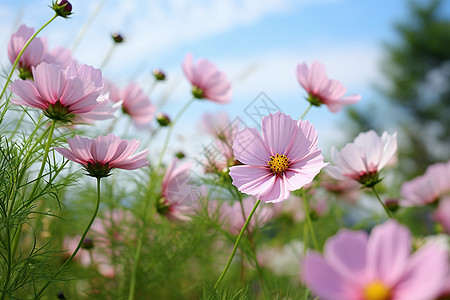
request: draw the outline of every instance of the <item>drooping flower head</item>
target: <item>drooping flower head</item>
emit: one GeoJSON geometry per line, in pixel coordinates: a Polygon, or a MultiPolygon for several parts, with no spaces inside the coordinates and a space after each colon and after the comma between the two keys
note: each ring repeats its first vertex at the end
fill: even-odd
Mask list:
{"type": "Polygon", "coordinates": [[[326,168],[327,173],[332,177],[339,180],[349,178],[353,179],[370,188],[380,181],[379,176],[380,171],[392,158],[396,154],[397,146],[396,133],[388,135],[385,131],[380,138],[373,130],[364,133],[360,133],[355,139],[353,143],[348,143],[339,153],[334,147],[331,153],[333,164],[326,168]]]}
{"type": "Polygon", "coordinates": [[[156,106],[151,102],[149,98],[142,89],[139,85],[133,82],[129,83],[123,90],[119,90],[115,85],[109,82],[108,87],[110,94],[110,99],[115,102],[118,102],[122,101],[122,111],[126,114],[130,116],[134,123],[137,128],[143,128],[149,125],[153,121],[155,114],[156,110],[156,106]]]}
{"type": "Polygon", "coordinates": [[[59,147],[55,148],[58,152],[68,159],[75,162],[82,164],[90,176],[98,178],[109,176],[112,169],[118,168],[119,169],[134,170],[148,165],[147,155],[148,148],[138,153],[134,154],[141,143],[136,140],[123,140],[112,134],[105,136],[100,136],[94,139],[83,138],[77,135],[73,138],[67,140],[70,149],[59,147]]]}
{"type": "Polygon", "coordinates": [[[231,95],[232,91],[231,86],[226,77],[225,73],[218,70],[214,64],[205,59],[200,59],[195,63],[194,63],[192,54],[187,54],[182,66],[186,76],[192,85],[192,93],[195,98],[202,99],[207,99],[219,103],[227,103],[231,101],[231,95]]]}
{"type": "Polygon", "coordinates": [[[308,253],[303,261],[303,279],[312,292],[322,300],[416,300],[435,299],[439,294],[445,282],[448,270],[448,251],[433,243],[426,245],[411,255],[411,235],[407,228],[394,221],[389,220],[373,229],[369,237],[366,232],[342,229],[334,236],[328,239],[324,247],[324,255],[314,252],[308,253]]]}
{"type": "Polygon", "coordinates": [[[438,201],[441,196],[450,194],[450,184],[449,180],[450,176],[450,161],[445,163],[437,163],[428,167],[424,175],[415,178],[403,184],[401,190],[402,198],[400,201],[400,205],[405,206],[413,206],[430,204],[438,201]]]}
{"type": "MultiPolygon", "coordinates": [[[[36,36],[31,42],[20,58],[18,62],[18,67],[21,79],[30,78],[31,76],[31,68],[36,66],[43,61],[46,54],[46,46],[47,48],[46,41],[36,36]]],[[[11,37],[8,44],[8,56],[11,64],[13,64],[24,46],[31,36],[35,33],[34,29],[22,24],[18,29],[11,37]]]]}
{"type": "Polygon", "coordinates": [[[11,102],[18,105],[23,105],[35,108],[41,109],[48,118],[66,123],[91,123],[95,120],[100,120],[113,117],[113,113],[117,109],[110,106],[110,101],[102,93],[104,85],[101,71],[90,66],[86,65],[78,65],[73,63],[64,69],[61,65],[49,64],[44,62],[32,68],[34,81],[30,80],[15,80],[9,87],[19,98],[12,97],[11,102]]]}
{"type": "Polygon", "coordinates": [[[299,64],[297,67],[297,78],[301,86],[307,91],[308,95],[307,99],[312,105],[319,106],[324,103],[332,113],[337,113],[345,105],[353,104],[357,102],[361,99],[361,95],[355,95],[344,97],[347,89],[338,81],[329,79],[326,73],[325,66],[321,63],[317,61],[314,61],[309,69],[306,63],[299,64]]]}
{"type": "Polygon", "coordinates": [[[234,155],[243,165],[234,166],[230,168],[230,175],[233,179],[233,183],[241,192],[256,196],[261,200],[267,202],[279,202],[289,197],[290,191],[294,191],[311,182],[324,166],[323,157],[317,146],[317,133],[312,125],[307,121],[295,121],[290,116],[278,112],[262,118],[262,135],[254,128],[245,128],[237,134],[233,144],[234,155]]]}
{"type": "Polygon", "coordinates": [[[185,163],[177,167],[178,159],[175,159],[167,169],[162,182],[162,188],[160,201],[157,204],[157,211],[168,218],[173,221],[185,221],[190,220],[188,214],[192,212],[196,206],[196,203],[202,195],[203,191],[195,185],[192,180],[191,164],[185,163]]]}

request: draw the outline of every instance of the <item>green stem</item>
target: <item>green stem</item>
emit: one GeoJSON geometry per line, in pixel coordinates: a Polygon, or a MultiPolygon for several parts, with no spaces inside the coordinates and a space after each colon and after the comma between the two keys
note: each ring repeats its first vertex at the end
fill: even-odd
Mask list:
{"type": "Polygon", "coordinates": [[[130,286],[128,298],[130,300],[134,300],[135,298],[136,282],[140,258],[142,253],[143,245],[143,241],[145,236],[146,226],[147,213],[149,200],[148,199],[145,201],[144,216],[143,225],[140,233],[136,250],[134,259],[134,263],[130,284],[130,286]]]}
{"type": "Polygon", "coordinates": [[[379,202],[381,204],[389,218],[394,219],[393,215],[391,213],[387,207],[385,205],[381,199],[379,195],[374,186],[371,187],[371,188],[379,202]]]}
{"type": "MultiPolygon", "coordinates": [[[[311,238],[312,239],[315,250],[319,251],[319,248],[315,233],[314,228],[311,221],[309,203],[305,192],[303,188],[302,190],[302,195],[305,213],[306,222],[308,226],[311,238]]],[[[306,242],[306,241],[307,240],[303,241],[306,242]]]]}
{"type": "MultiPolygon", "coordinates": [[[[52,277],[54,277],[58,275],[64,268],[68,263],[70,263],[77,253],[81,247],[84,240],[96,217],[99,209],[100,201],[100,182],[101,178],[97,178],[97,200],[94,213],[93,214],[90,221],[87,226],[76,248],[72,254],[56,272],[52,277]]],[[[52,281],[53,280],[49,280],[39,292],[36,296],[36,299],[39,299],[42,295],[45,290],[52,281]]]]}
{"type": "MultiPolygon", "coordinates": [[[[15,61],[6,81],[2,91],[0,95],[1,100],[3,96],[10,81],[16,67],[21,57],[33,39],[49,24],[56,18],[59,16],[55,12],[55,15],[39,29],[31,36],[25,44],[21,51],[19,53],[15,61]]],[[[5,107],[2,113],[2,115],[4,115],[6,110],[7,110],[9,99],[9,97],[5,103],[5,107]]]]}
{"type": "Polygon", "coordinates": [[[104,69],[106,65],[110,59],[116,47],[116,43],[114,42],[111,46],[107,54],[103,60],[100,66],[100,69],[104,69]]]}
{"type": "Polygon", "coordinates": [[[191,100],[186,103],[178,113],[172,122],[170,123],[169,128],[166,138],[164,142],[163,147],[158,160],[157,166],[155,170],[156,170],[157,173],[159,169],[160,168],[162,163],[162,159],[166,150],[174,126],[181,116],[187,109],[195,100],[195,98],[192,98],[191,100]]]}
{"type": "Polygon", "coordinates": [[[243,226],[239,234],[235,243],[235,245],[228,261],[222,273],[217,281],[214,286],[214,289],[217,289],[219,285],[223,279],[229,268],[234,257],[241,239],[252,217],[255,212],[261,201],[262,200],[258,199],[253,208],[251,212],[243,226]]]}
{"type": "Polygon", "coordinates": [[[312,107],[313,105],[310,103],[309,105],[302,115],[301,115],[300,119],[302,119],[302,121],[312,107]]]}
{"type": "Polygon", "coordinates": [[[43,159],[39,173],[36,180],[32,191],[30,195],[31,199],[34,195],[39,185],[40,180],[42,176],[48,157],[49,150],[52,143],[54,130],[56,125],[56,121],[52,119],[52,121],[45,149],[43,159]]]}

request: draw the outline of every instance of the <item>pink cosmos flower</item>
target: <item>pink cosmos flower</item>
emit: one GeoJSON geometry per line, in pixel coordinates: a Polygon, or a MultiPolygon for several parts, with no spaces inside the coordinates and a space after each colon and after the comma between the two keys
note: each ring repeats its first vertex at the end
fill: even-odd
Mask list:
{"type": "Polygon", "coordinates": [[[245,128],[237,134],[233,144],[234,156],[244,165],[232,166],[229,173],[233,180],[233,183],[241,192],[256,196],[261,200],[267,202],[279,202],[289,197],[290,191],[296,190],[311,182],[324,166],[323,157],[317,146],[317,133],[312,125],[307,121],[295,121],[289,116],[278,112],[262,118],[262,135],[254,128],[245,128]]]}
{"type": "Polygon", "coordinates": [[[391,159],[395,154],[397,150],[397,146],[396,133],[388,135],[385,131],[380,138],[373,130],[364,133],[360,133],[355,139],[353,143],[348,143],[339,153],[334,147],[331,153],[333,164],[326,168],[327,173],[332,177],[339,180],[350,178],[355,180],[368,187],[371,187],[380,181],[378,177],[379,172],[391,159]]]}
{"type": "Polygon", "coordinates": [[[205,98],[218,103],[227,103],[231,101],[231,97],[232,91],[230,83],[227,80],[225,73],[217,70],[216,66],[205,59],[200,59],[195,63],[194,63],[192,54],[187,54],[182,66],[184,73],[193,86],[192,93],[195,98],[201,99],[205,98]]]}
{"type": "Polygon", "coordinates": [[[123,140],[112,134],[105,136],[100,136],[94,139],[83,138],[77,135],[73,138],[67,140],[70,149],[60,148],[62,147],[55,148],[58,152],[68,159],[75,162],[82,164],[90,176],[99,178],[109,176],[110,171],[115,168],[131,170],[143,167],[148,165],[147,155],[148,148],[136,154],[133,154],[139,147],[140,142],[136,140],[123,140]]]}
{"type": "Polygon", "coordinates": [[[439,200],[439,203],[437,208],[433,214],[433,218],[440,223],[444,230],[449,234],[450,234],[450,196],[447,196],[439,200]]]}
{"type": "Polygon", "coordinates": [[[91,123],[95,120],[99,120],[111,118],[116,108],[109,106],[110,102],[102,93],[103,89],[103,81],[101,71],[90,66],[72,64],[65,68],[60,65],[49,64],[44,62],[32,68],[34,81],[30,80],[15,80],[9,87],[19,98],[12,98],[11,102],[18,105],[23,105],[36,108],[43,110],[44,114],[51,119],[68,123],[91,123]]]}
{"type": "Polygon", "coordinates": [[[406,182],[402,185],[401,192],[403,199],[400,200],[400,205],[406,206],[426,205],[438,201],[439,197],[449,192],[450,192],[450,183],[448,179],[450,176],[450,161],[447,162],[434,164],[428,167],[424,175],[415,178],[410,181],[406,182]]]}
{"type": "MultiPolygon", "coordinates": [[[[31,73],[31,68],[36,66],[43,61],[46,54],[46,41],[36,36],[24,52],[19,60],[18,65],[21,74],[31,73]]],[[[8,44],[8,57],[12,65],[22,49],[30,37],[35,33],[34,29],[22,24],[14,34],[12,35],[8,44]]],[[[25,76],[21,77],[25,79],[25,76]]]]}
{"type": "Polygon", "coordinates": [[[448,269],[448,252],[441,247],[432,243],[425,246],[411,255],[411,235],[407,228],[391,220],[377,226],[372,231],[370,237],[363,231],[354,231],[342,229],[327,241],[324,248],[324,256],[315,252],[308,253],[303,262],[303,279],[312,292],[322,300],[425,300],[434,299],[440,292],[445,282],[448,269]]]}
{"type": "Polygon", "coordinates": [[[344,97],[347,89],[338,81],[329,79],[326,73],[325,66],[321,63],[317,61],[314,61],[309,69],[306,63],[300,64],[297,67],[297,78],[302,87],[306,90],[309,96],[307,99],[312,105],[319,106],[324,103],[332,113],[337,113],[345,105],[353,104],[357,102],[361,99],[360,95],[355,95],[344,97]]]}
{"type": "Polygon", "coordinates": [[[191,164],[186,163],[176,167],[178,159],[175,159],[167,169],[162,182],[162,187],[161,198],[157,205],[158,212],[173,221],[186,221],[190,220],[189,214],[195,209],[196,203],[203,194],[203,190],[194,185],[192,181],[191,170],[191,164]]]}
{"type": "Polygon", "coordinates": [[[151,102],[149,98],[142,89],[139,85],[133,82],[129,83],[123,90],[119,90],[113,83],[108,82],[108,86],[110,94],[110,99],[115,102],[119,102],[122,101],[122,109],[124,113],[129,115],[132,119],[134,123],[137,128],[143,128],[149,125],[153,121],[155,114],[156,110],[156,106],[151,102]]]}

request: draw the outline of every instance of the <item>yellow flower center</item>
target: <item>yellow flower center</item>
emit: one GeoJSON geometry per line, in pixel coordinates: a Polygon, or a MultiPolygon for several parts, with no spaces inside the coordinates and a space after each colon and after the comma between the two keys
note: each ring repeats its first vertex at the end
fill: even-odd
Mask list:
{"type": "Polygon", "coordinates": [[[288,158],[284,155],[279,155],[277,152],[275,156],[271,156],[271,160],[267,162],[271,170],[274,174],[281,174],[288,168],[290,163],[288,158]]]}
{"type": "Polygon", "coordinates": [[[391,298],[391,292],[389,288],[382,282],[378,280],[377,280],[367,285],[364,289],[364,300],[390,300],[391,298]]]}

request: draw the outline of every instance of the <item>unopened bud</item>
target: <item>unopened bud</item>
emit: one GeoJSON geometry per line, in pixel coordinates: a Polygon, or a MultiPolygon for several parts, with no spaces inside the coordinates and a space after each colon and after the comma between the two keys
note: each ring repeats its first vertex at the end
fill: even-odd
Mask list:
{"type": "Polygon", "coordinates": [[[62,291],[59,291],[57,294],[58,299],[66,299],[66,298],[63,293],[62,291]]]}
{"type": "Polygon", "coordinates": [[[175,155],[178,159],[182,159],[185,158],[185,154],[181,151],[177,152],[175,155]]]}
{"type": "Polygon", "coordinates": [[[399,207],[399,203],[398,199],[392,198],[390,199],[386,199],[385,202],[386,207],[390,210],[389,211],[393,212],[397,211],[399,207]]]}
{"type": "Polygon", "coordinates": [[[156,119],[160,126],[165,127],[170,125],[171,124],[171,120],[170,119],[167,115],[160,112],[159,112],[156,117],[156,119]]]}
{"type": "Polygon", "coordinates": [[[119,33],[117,32],[113,32],[112,35],[112,39],[113,39],[115,43],[122,43],[124,40],[123,36],[119,33]]]}
{"type": "Polygon", "coordinates": [[[154,69],[153,72],[153,74],[156,80],[161,81],[165,80],[166,79],[166,75],[162,70],[158,69],[154,69]]]}
{"type": "Polygon", "coordinates": [[[64,18],[68,18],[72,13],[72,5],[66,0],[57,0],[55,3],[54,1],[51,7],[53,7],[52,8],[58,16],[60,16],[64,18]]]}
{"type": "Polygon", "coordinates": [[[82,243],[81,248],[86,249],[88,250],[93,248],[94,247],[94,243],[92,239],[88,238],[85,238],[82,243]]]}

